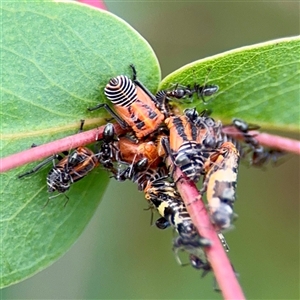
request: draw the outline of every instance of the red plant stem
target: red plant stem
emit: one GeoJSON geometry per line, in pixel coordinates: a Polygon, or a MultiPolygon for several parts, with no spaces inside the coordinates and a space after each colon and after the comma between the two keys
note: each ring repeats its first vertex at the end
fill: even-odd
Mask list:
{"type": "Polygon", "coordinates": [[[274,135],[272,135],[265,133],[259,133],[261,134],[256,133],[259,134],[255,137],[259,143],[263,145],[267,145],[269,147],[274,148],[285,151],[294,153],[300,155],[300,142],[295,140],[274,135]]]}
{"type": "MultiPolygon", "coordinates": [[[[4,158],[0,159],[0,174],[9,170],[23,165],[52,155],[64,151],[68,151],[77,147],[86,145],[95,142],[97,135],[99,139],[101,139],[104,126],[77,134],[36,147],[31,148],[21,152],[13,154],[4,158]]],[[[300,142],[295,140],[290,139],[263,133],[256,136],[256,139],[264,145],[271,147],[277,147],[281,150],[291,152],[300,155],[300,142]]],[[[237,138],[242,138],[241,134],[236,133],[232,130],[228,131],[226,126],[223,131],[237,138]]],[[[117,123],[115,126],[116,134],[118,135],[124,132],[117,123]]]]}
{"type": "MultiPolygon", "coordinates": [[[[80,133],[58,140],[34,147],[23,151],[18,153],[13,154],[0,160],[0,174],[11,169],[31,162],[48,157],[63,151],[68,151],[77,147],[86,145],[94,142],[98,139],[102,139],[103,130],[105,126],[101,126],[101,127],[80,133]]],[[[119,126],[120,125],[115,124],[115,131],[118,136],[125,131],[119,126]]]]}
{"type": "Polygon", "coordinates": [[[99,0],[78,0],[78,2],[92,6],[100,9],[107,10],[106,6],[103,1],[99,0]]]}
{"type": "MultiPolygon", "coordinates": [[[[300,141],[295,140],[275,135],[264,133],[260,133],[257,131],[250,131],[249,134],[253,135],[255,138],[261,145],[266,146],[280,150],[300,155],[300,141]]],[[[242,140],[243,136],[241,132],[240,132],[235,128],[230,126],[222,128],[222,131],[227,134],[232,136],[235,138],[242,140]]]]}
{"type": "Polygon", "coordinates": [[[213,270],[216,280],[223,295],[224,299],[245,299],[244,295],[231,264],[219,239],[215,229],[211,222],[207,211],[199,193],[194,183],[187,179],[178,167],[174,173],[174,180],[177,181],[177,188],[185,204],[189,214],[200,235],[208,239],[212,242],[212,246],[204,248],[205,252],[213,270]],[[178,178],[184,178],[179,180],[178,178]]]}

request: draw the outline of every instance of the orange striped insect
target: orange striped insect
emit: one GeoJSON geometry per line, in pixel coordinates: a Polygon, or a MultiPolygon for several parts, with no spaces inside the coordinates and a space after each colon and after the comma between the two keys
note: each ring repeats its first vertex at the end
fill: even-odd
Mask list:
{"type": "Polygon", "coordinates": [[[158,150],[156,145],[155,142],[151,141],[147,141],[143,142],[142,141],[136,142],[125,136],[119,138],[119,148],[120,152],[121,160],[130,163],[136,161],[138,161],[144,158],[148,159],[148,166],[152,168],[156,168],[158,165],[162,163],[162,159],[158,154],[158,150]]]}
{"type": "Polygon", "coordinates": [[[211,111],[205,110],[200,113],[199,114],[195,108],[189,108],[184,110],[184,113],[192,124],[197,127],[198,133],[197,131],[198,137],[198,142],[202,144],[202,148],[212,149],[216,148],[223,142],[222,129],[222,124],[220,121],[216,121],[209,116],[210,112],[211,111]]]}
{"type": "Polygon", "coordinates": [[[112,172],[113,176],[116,180],[123,181],[128,179],[133,181],[138,184],[140,190],[150,178],[155,178],[156,174],[161,174],[160,176],[166,175],[167,171],[163,163],[162,157],[158,155],[158,150],[155,142],[151,141],[140,141],[133,137],[127,135],[115,138],[115,132],[112,124],[108,123],[105,127],[102,140],[100,141],[101,147],[96,154],[102,166],[112,172]]]}
{"type": "Polygon", "coordinates": [[[124,140],[121,136],[120,141],[120,156],[121,158],[118,162],[118,167],[114,171],[114,176],[117,180],[122,181],[128,179],[132,181],[137,184],[139,190],[144,190],[144,189],[148,182],[167,175],[168,171],[164,163],[163,162],[162,157],[158,156],[157,149],[153,142],[140,142],[136,144],[132,144],[132,141],[128,140],[127,137],[124,140]]]}
{"type": "Polygon", "coordinates": [[[199,135],[201,142],[202,146],[204,150],[203,154],[207,156],[211,152],[207,150],[214,150],[220,147],[223,143],[227,142],[231,142],[235,146],[239,153],[241,157],[244,157],[246,154],[240,142],[229,134],[223,132],[222,129],[224,127],[220,121],[216,121],[210,117],[210,111],[205,110],[200,113],[199,114],[195,108],[189,108],[184,111],[185,114],[189,119],[199,130],[199,135]]]}
{"type": "Polygon", "coordinates": [[[202,147],[198,129],[189,119],[185,114],[181,116],[172,116],[166,119],[165,122],[170,132],[169,135],[169,139],[165,138],[165,137],[161,139],[161,143],[164,149],[166,154],[170,156],[173,161],[175,166],[179,167],[184,174],[191,180],[195,182],[199,180],[201,174],[204,161],[203,154],[201,151],[202,147]]]}
{"type": "Polygon", "coordinates": [[[148,181],[148,183],[144,189],[145,197],[157,210],[162,217],[167,220],[170,225],[175,228],[179,235],[177,239],[178,244],[190,245],[192,247],[203,247],[210,246],[211,242],[207,239],[200,236],[189,215],[178,191],[176,190],[174,182],[169,182],[167,177],[162,177],[152,181],[148,181]]]}
{"type": "Polygon", "coordinates": [[[62,159],[57,162],[54,166],[49,172],[47,178],[48,191],[51,192],[57,191],[63,193],[69,189],[71,184],[81,179],[85,176],[91,171],[99,164],[96,156],[93,151],[85,147],[78,147],[69,154],[62,159]]]}
{"type": "Polygon", "coordinates": [[[167,174],[167,170],[163,162],[163,158],[158,153],[158,149],[155,142],[150,140],[148,141],[140,141],[128,134],[124,136],[116,137],[113,125],[109,123],[104,127],[103,138],[100,142],[100,147],[96,153],[97,158],[102,166],[110,171],[117,180],[122,181],[127,179],[132,180],[138,184],[139,189],[142,189],[148,180],[156,178],[157,174],[160,174],[160,177],[167,174]]]}
{"type": "MultiPolygon", "coordinates": [[[[31,170],[25,173],[18,176],[20,178],[27,176],[36,172],[42,168],[45,165],[52,161],[53,162],[53,166],[49,172],[46,179],[48,191],[50,194],[56,191],[59,193],[65,193],[71,186],[74,182],[78,181],[83,178],[99,164],[96,156],[93,151],[88,148],[84,147],[78,147],[69,154],[64,153],[63,152],[64,156],[59,155],[55,155],[48,158],[39,164],[31,170]]],[[[45,205],[46,206],[51,198],[56,197],[54,196],[50,197],[45,205]]],[[[65,194],[67,200],[65,204],[66,205],[69,199],[65,194]]]]}
{"type": "MultiPolygon", "coordinates": [[[[19,175],[18,178],[28,176],[38,171],[43,167],[53,161],[53,166],[48,173],[46,178],[48,191],[50,194],[56,191],[59,193],[65,193],[70,187],[74,182],[78,181],[83,178],[99,164],[98,159],[94,152],[88,148],[80,146],[69,153],[66,151],[61,154],[57,154],[50,157],[40,163],[31,170],[19,175]]],[[[81,121],[79,132],[83,130],[84,120],[81,121]]],[[[47,205],[49,200],[56,196],[51,196],[48,200],[46,204],[47,205]]],[[[66,205],[68,201],[68,197],[65,195],[67,199],[66,205]]]]}
{"type": "Polygon", "coordinates": [[[202,195],[205,191],[210,213],[213,221],[219,229],[223,229],[230,228],[233,217],[234,217],[233,208],[236,196],[237,177],[239,162],[239,153],[234,145],[230,142],[225,142],[211,154],[208,160],[204,163],[205,179],[201,191],[202,195]]]}
{"type": "Polygon", "coordinates": [[[110,113],[123,128],[131,128],[135,133],[138,138],[144,137],[155,131],[161,124],[165,117],[163,113],[155,106],[157,102],[155,96],[151,94],[149,90],[139,81],[137,79],[135,67],[131,65],[133,73],[133,80],[124,75],[121,75],[111,79],[106,86],[104,91],[107,98],[110,100],[114,107],[115,111],[110,108],[107,104],[99,104],[93,108],[89,108],[90,111],[98,109],[103,107],[110,113]]]}

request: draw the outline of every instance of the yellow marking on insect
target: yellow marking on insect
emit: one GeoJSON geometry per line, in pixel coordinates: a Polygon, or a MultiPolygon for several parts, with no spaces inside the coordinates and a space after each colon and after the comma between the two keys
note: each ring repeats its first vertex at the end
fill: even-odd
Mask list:
{"type": "Polygon", "coordinates": [[[239,159],[239,153],[235,146],[230,142],[225,142],[212,154],[205,163],[204,168],[206,172],[205,179],[201,192],[202,193],[207,192],[206,196],[210,213],[216,224],[223,228],[229,228],[233,214],[232,206],[233,206],[235,200],[237,180],[237,176],[239,159]]]}

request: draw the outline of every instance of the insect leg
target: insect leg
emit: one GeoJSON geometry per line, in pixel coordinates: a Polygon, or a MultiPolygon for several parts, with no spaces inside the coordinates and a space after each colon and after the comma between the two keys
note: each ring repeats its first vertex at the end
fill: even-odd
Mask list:
{"type": "Polygon", "coordinates": [[[105,103],[101,103],[93,107],[87,109],[90,111],[96,110],[102,108],[103,108],[118,122],[123,129],[128,128],[128,124],[118,115],[105,103]]]}

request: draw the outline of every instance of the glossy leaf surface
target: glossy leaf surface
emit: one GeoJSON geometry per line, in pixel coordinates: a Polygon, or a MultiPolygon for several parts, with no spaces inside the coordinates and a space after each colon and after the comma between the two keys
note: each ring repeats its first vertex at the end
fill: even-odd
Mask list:
{"type": "MultiPolygon", "coordinates": [[[[81,119],[86,119],[86,128],[99,126],[105,122],[104,117],[110,117],[103,111],[88,112],[87,108],[104,101],[103,89],[110,78],[122,74],[131,75],[130,63],[135,63],[140,81],[147,82],[148,88],[155,91],[159,81],[160,74],[156,57],[146,41],[126,23],[112,14],[75,3],[31,2],[7,2],[2,4],[1,17],[2,38],[1,61],[2,71],[1,94],[1,156],[4,157],[28,148],[34,143],[41,144],[76,133],[81,119]]],[[[51,200],[47,206],[43,208],[49,197],[46,187],[46,177],[51,165],[28,178],[17,179],[17,175],[31,168],[37,164],[31,164],[1,175],[1,283],[2,287],[15,283],[28,277],[49,265],[68,250],[81,233],[94,213],[105,190],[109,177],[108,173],[98,169],[74,185],[67,193],[70,200],[64,209],[64,203],[68,199],[61,195],[51,200]]]]}

